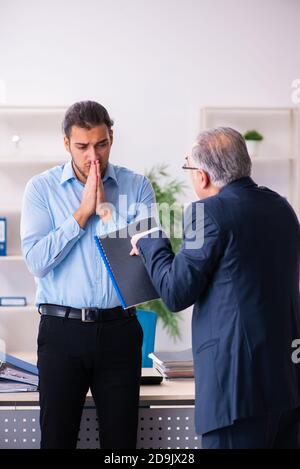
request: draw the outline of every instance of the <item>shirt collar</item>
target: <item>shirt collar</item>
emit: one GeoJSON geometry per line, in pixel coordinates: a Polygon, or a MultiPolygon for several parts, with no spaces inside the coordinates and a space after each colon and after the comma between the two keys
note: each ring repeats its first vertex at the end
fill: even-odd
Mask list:
{"type": "Polygon", "coordinates": [[[103,180],[103,183],[108,179],[110,178],[114,180],[117,186],[118,184],[118,180],[117,180],[115,168],[113,164],[109,163],[108,164],[103,180]]]}
{"type": "Polygon", "coordinates": [[[66,181],[70,180],[71,179],[75,179],[76,177],[73,170],[71,161],[70,161],[66,163],[65,162],[63,169],[60,181],[60,184],[62,184],[66,181]]]}
{"type": "MultiPolygon", "coordinates": [[[[73,169],[71,160],[64,165],[60,181],[60,185],[67,181],[71,179],[77,179],[73,169]]],[[[118,185],[118,181],[117,179],[115,170],[114,165],[108,163],[108,165],[103,179],[103,183],[110,178],[114,180],[117,185],[118,185]]]]}

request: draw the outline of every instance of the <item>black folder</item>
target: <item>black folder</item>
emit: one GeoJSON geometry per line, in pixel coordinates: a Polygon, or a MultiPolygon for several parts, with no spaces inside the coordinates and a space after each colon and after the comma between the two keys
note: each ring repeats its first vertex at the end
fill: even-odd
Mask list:
{"type": "Polygon", "coordinates": [[[107,235],[99,237],[95,235],[95,239],[100,255],[109,274],[115,289],[119,297],[123,309],[139,305],[150,300],[157,299],[159,297],[150,279],[142,260],[139,256],[130,256],[131,247],[131,238],[133,234],[141,232],[157,226],[154,218],[149,218],[132,223],[121,229],[107,235]]]}

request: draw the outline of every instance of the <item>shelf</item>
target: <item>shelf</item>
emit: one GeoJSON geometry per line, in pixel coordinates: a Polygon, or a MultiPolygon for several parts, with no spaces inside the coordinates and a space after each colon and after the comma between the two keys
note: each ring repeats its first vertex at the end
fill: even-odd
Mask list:
{"type": "Polygon", "coordinates": [[[34,300],[36,287],[34,277],[27,268],[26,262],[22,255],[20,235],[20,223],[23,194],[27,183],[32,177],[56,166],[65,164],[70,160],[70,156],[64,147],[61,126],[67,107],[63,105],[49,106],[16,106],[2,105],[0,109],[0,181],[1,189],[0,216],[7,217],[7,256],[0,256],[0,265],[1,287],[3,296],[25,296],[30,304],[26,306],[0,306],[0,322],[2,326],[9,317],[9,330],[8,341],[13,334],[12,344],[22,342],[24,333],[18,324],[18,317],[23,315],[30,320],[38,321],[39,317],[33,304],[34,300]]]}
{"type": "Polygon", "coordinates": [[[21,199],[19,203],[13,205],[9,205],[7,199],[5,200],[3,201],[2,199],[0,202],[0,211],[1,215],[0,216],[6,216],[6,217],[14,215],[18,215],[20,219],[21,213],[21,199]],[[3,206],[2,204],[3,202],[3,206]]]}
{"type": "Polygon", "coordinates": [[[0,208],[1,216],[8,216],[6,217],[13,215],[20,215],[21,211],[21,207],[12,207],[10,208],[6,206],[3,207],[2,208],[0,204],[0,208]]]}
{"type": "Polygon", "coordinates": [[[0,157],[0,167],[3,166],[13,166],[17,165],[32,166],[47,166],[51,165],[53,166],[63,164],[67,162],[66,157],[62,157],[61,159],[51,160],[52,159],[42,160],[35,160],[23,158],[13,158],[9,159],[5,158],[5,159],[0,157]]]}
{"type": "Polygon", "coordinates": [[[22,261],[24,262],[24,259],[22,255],[8,255],[6,256],[0,256],[0,263],[1,261],[3,262],[22,261]]]}
{"type": "Polygon", "coordinates": [[[4,311],[8,311],[13,313],[17,312],[17,313],[21,312],[22,313],[31,312],[37,310],[37,308],[36,306],[32,304],[29,304],[25,306],[0,306],[0,314],[4,311]]]}
{"type": "Polygon", "coordinates": [[[221,111],[222,112],[236,112],[243,113],[243,112],[247,113],[251,112],[259,114],[259,113],[270,112],[291,112],[293,109],[294,111],[298,109],[297,107],[259,107],[261,108],[253,107],[233,107],[235,106],[231,107],[222,106],[224,107],[212,106],[208,106],[204,108],[203,107],[204,112],[210,111],[217,112],[221,111]]]}
{"type": "Polygon", "coordinates": [[[250,129],[256,129],[265,137],[259,146],[257,156],[251,158],[254,179],[259,185],[266,186],[288,198],[296,213],[300,216],[300,152],[299,147],[300,116],[299,107],[293,106],[289,107],[271,106],[260,107],[242,106],[208,106],[201,109],[201,129],[207,129],[221,127],[230,127],[236,129],[243,135],[250,129]]]}
{"type": "Polygon", "coordinates": [[[38,106],[1,106],[0,109],[0,115],[14,115],[18,117],[21,115],[44,115],[46,116],[60,114],[64,113],[68,107],[46,106],[48,107],[38,106]]]}
{"type": "Polygon", "coordinates": [[[266,162],[264,163],[273,162],[286,162],[291,163],[296,160],[294,159],[296,158],[281,158],[273,157],[275,158],[269,157],[262,157],[258,156],[256,157],[252,157],[251,160],[253,162],[266,162]]]}

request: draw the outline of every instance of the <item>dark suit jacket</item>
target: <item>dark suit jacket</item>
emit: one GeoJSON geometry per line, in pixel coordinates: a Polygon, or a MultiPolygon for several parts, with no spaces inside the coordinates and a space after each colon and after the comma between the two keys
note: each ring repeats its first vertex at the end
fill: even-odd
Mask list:
{"type": "MultiPolygon", "coordinates": [[[[269,189],[257,186],[248,176],[235,181],[222,188],[219,194],[191,204],[192,224],[187,230],[191,233],[191,226],[195,226],[195,210],[198,204],[204,204],[202,223],[204,230],[204,243],[202,247],[188,250],[186,237],[181,250],[175,257],[167,239],[151,239],[144,237],[138,241],[137,246],[155,287],[171,311],[181,311],[194,303],[192,326],[192,339],[195,373],[196,399],[195,426],[199,434],[232,424],[235,419],[263,415],[269,412],[291,409],[300,406],[300,365],[292,362],[291,355],[294,350],[291,346],[293,339],[300,338],[299,265],[300,240],[299,223],[293,210],[285,199],[269,189]]],[[[199,220],[197,230],[201,231],[199,220]]]]}

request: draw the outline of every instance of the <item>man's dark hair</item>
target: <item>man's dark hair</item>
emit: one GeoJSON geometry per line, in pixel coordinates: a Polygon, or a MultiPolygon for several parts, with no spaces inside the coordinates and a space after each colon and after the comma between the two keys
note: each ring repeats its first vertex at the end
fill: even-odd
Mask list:
{"type": "Polygon", "coordinates": [[[92,101],[82,101],[75,103],[67,109],[62,125],[63,131],[68,138],[70,137],[72,126],[77,126],[82,128],[91,129],[97,126],[102,124],[106,124],[109,130],[113,125],[113,121],[110,117],[107,110],[100,104],[96,102],[92,101]]]}

